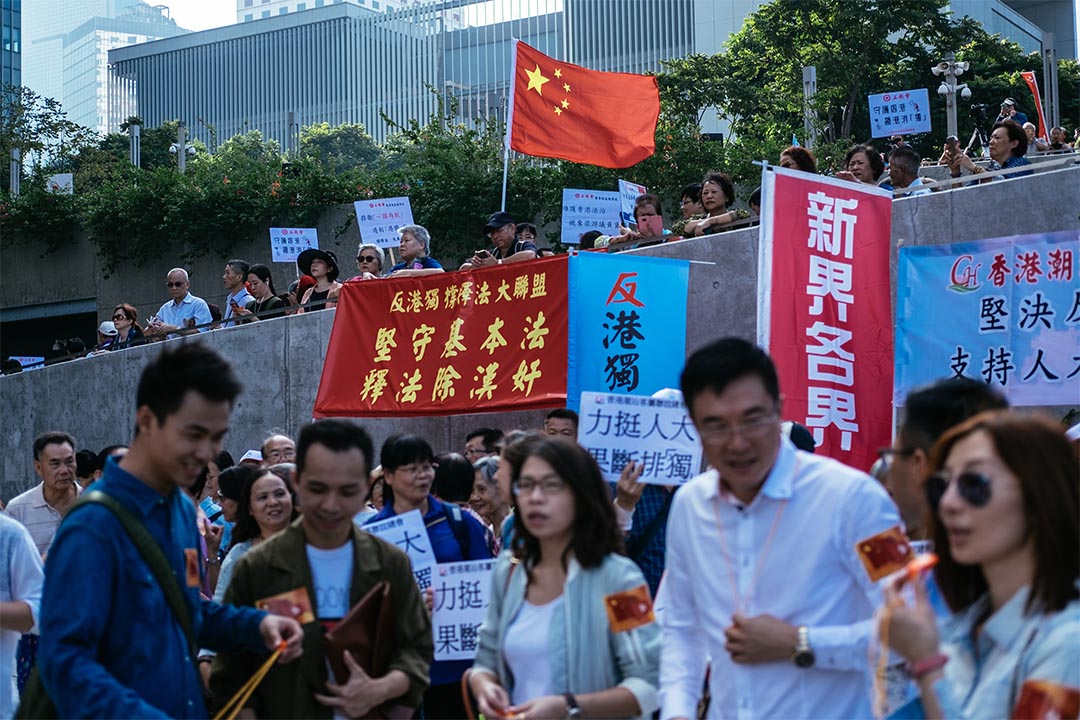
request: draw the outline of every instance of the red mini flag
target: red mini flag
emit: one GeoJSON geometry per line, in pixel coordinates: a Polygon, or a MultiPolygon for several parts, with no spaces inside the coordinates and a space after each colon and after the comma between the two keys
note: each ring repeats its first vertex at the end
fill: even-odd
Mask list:
{"type": "Polygon", "coordinates": [[[859,541],[856,546],[858,554],[872,581],[875,582],[905,567],[914,556],[910,544],[898,525],[885,531],[868,538],[859,541]]]}
{"type": "Polygon", "coordinates": [[[660,108],[658,86],[655,77],[623,73],[601,72],[558,61],[519,41],[515,41],[516,48],[511,96],[510,148],[528,155],[555,158],[613,168],[629,167],[651,156],[655,150],[655,130],[660,108]]]}

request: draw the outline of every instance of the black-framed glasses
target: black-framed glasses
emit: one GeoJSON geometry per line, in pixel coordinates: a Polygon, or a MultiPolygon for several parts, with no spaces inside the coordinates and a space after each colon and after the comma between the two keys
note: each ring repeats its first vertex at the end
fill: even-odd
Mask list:
{"type": "Polygon", "coordinates": [[[877,450],[877,455],[883,459],[890,459],[895,456],[909,456],[914,454],[916,448],[907,448],[903,447],[899,448],[887,447],[882,447],[877,450]]]}
{"type": "Polygon", "coordinates": [[[370,256],[362,255],[357,258],[359,262],[376,262],[377,258],[374,256],[370,256]]]}
{"type": "MultiPolygon", "coordinates": [[[[987,475],[970,471],[961,473],[955,478],[958,494],[971,506],[977,508],[984,507],[990,500],[992,496],[992,481],[987,475]]],[[[942,470],[928,477],[925,484],[924,489],[928,503],[933,511],[937,514],[942,499],[948,488],[950,483],[949,475],[942,470]]]]}
{"type": "Polygon", "coordinates": [[[184,285],[184,281],[180,281],[174,282],[171,281],[166,283],[167,288],[181,287],[184,285]]]}

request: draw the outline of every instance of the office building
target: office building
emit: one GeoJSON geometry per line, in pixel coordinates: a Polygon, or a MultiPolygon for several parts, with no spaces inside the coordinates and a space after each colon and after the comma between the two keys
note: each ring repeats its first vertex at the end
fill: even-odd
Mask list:
{"type": "Polygon", "coordinates": [[[20,86],[21,84],[21,0],[0,0],[0,85],[20,86]]]}

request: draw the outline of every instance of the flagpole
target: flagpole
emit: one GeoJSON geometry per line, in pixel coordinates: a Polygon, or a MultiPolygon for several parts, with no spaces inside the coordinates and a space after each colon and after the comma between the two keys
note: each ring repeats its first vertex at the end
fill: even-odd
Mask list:
{"type": "Polygon", "coordinates": [[[505,212],[506,208],[507,186],[511,136],[513,120],[515,87],[516,83],[517,53],[518,38],[512,38],[512,64],[510,78],[509,109],[507,115],[504,143],[504,165],[503,169],[501,203],[500,210],[505,212]]]}

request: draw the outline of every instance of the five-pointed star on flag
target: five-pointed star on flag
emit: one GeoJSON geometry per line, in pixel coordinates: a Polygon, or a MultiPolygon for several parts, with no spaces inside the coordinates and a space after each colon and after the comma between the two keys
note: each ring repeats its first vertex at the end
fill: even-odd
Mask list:
{"type": "Polygon", "coordinates": [[[533,72],[526,70],[526,73],[529,78],[529,82],[527,90],[536,90],[538,94],[542,96],[542,85],[550,81],[550,79],[543,76],[538,64],[533,72]]]}
{"type": "Polygon", "coordinates": [[[562,74],[561,69],[557,69],[553,72],[556,78],[561,78],[562,74]]]}

